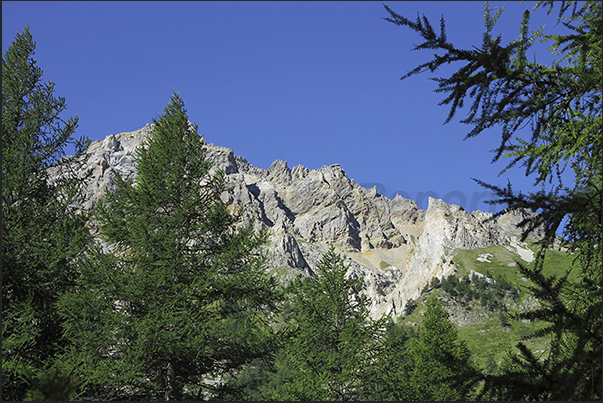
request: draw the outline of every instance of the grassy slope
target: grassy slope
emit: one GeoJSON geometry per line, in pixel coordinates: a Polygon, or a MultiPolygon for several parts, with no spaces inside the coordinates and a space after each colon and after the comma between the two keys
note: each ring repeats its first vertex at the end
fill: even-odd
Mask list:
{"type": "MultiPolygon", "coordinates": [[[[508,318],[510,326],[505,327],[501,325],[498,312],[488,312],[478,301],[472,300],[467,306],[462,306],[441,289],[435,289],[421,296],[417,301],[418,307],[412,314],[402,319],[402,323],[415,326],[419,323],[424,311],[424,305],[430,293],[436,293],[443,298],[445,304],[453,314],[452,319],[464,310],[465,316],[475,317],[475,320],[458,324],[459,336],[466,341],[471,351],[474,361],[484,368],[489,357],[493,358],[498,363],[507,350],[517,351],[514,347],[522,338],[540,327],[540,322],[525,323],[520,320],[508,318]]],[[[534,263],[527,263],[520,259],[516,253],[502,246],[497,246],[470,250],[457,250],[453,259],[456,268],[456,276],[461,277],[468,275],[471,270],[484,274],[503,275],[515,287],[521,290],[520,296],[515,307],[521,307],[529,293],[528,288],[532,283],[523,277],[516,267],[514,262],[518,261],[531,268],[534,263]],[[491,263],[477,261],[478,256],[486,253],[493,255],[490,259],[491,263]]],[[[545,262],[543,272],[547,275],[562,276],[571,264],[572,256],[564,252],[553,250],[548,250],[545,255],[545,262]]],[[[547,341],[541,338],[524,341],[533,351],[542,352],[546,350],[547,341]]],[[[510,313],[515,310],[512,302],[508,300],[510,313]]],[[[536,246],[531,245],[531,250],[536,251],[536,246]]]]}

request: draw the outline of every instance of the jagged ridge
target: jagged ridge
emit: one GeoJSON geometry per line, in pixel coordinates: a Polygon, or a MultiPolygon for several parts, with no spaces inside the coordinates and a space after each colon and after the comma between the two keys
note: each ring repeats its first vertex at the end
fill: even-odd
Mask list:
{"type": "MultiPolygon", "coordinates": [[[[271,241],[267,249],[269,269],[279,272],[284,281],[294,275],[312,275],[321,255],[331,243],[349,257],[350,269],[347,275],[364,277],[365,291],[371,300],[371,313],[374,318],[392,311],[396,314],[400,314],[408,298],[417,298],[422,288],[435,276],[442,277],[453,272],[450,254],[455,249],[470,249],[495,245],[506,245],[516,241],[521,232],[516,226],[524,217],[533,213],[529,211],[510,212],[495,220],[487,221],[493,214],[479,211],[469,213],[460,207],[430,197],[428,210],[419,209],[416,202],[399,196],[389,199],[379,194],[376,189],[365,189],[354,182],[338,164],[311,170],[299,165],[289,169],[286,161],[277,160],[267,169],[255,168],[244,158],[234,154],[232,149],[202,142],[207,156],[215,164],[213,169],[224,169],[228,180],[228,188],[221,196],[223,201],[233,209],[242,209],[244,223],[254,219],[255,224],[268,229],[271,241]]],[[[115,173],[119,172],[124,179],[135,180],[136,170],[135,150],[152,131],[152,124],[138,130],[108,136],[103,140],[92,143],[87,152],[89,156],[87,169],[92,169],[92,179],[87,188],[82,208],[90,210],[106,191],[113,191],[115,173]]]]}

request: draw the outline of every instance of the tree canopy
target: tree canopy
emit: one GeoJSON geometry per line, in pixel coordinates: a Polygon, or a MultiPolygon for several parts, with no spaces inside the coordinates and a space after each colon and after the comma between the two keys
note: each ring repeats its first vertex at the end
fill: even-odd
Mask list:
{"type": "Polygon", "coordinates": [[[411,392],[411,400],[442,401],[467,400],[471,391],[477,380],[477,372],[470,362],[470,353],[465,342],[459,340],[455,326],[449,319],[449,315],[436,296],[432,294],[427,301],[425,314],[419,327],[418,336],[410,341],[409,352],[411,363],[410,369],[408,374],[411,392]]]}
{"type": "Polygon", "coordinates": [[[602,112],[601,97],[602,67],[602,2],[565,2],[540,1],[533,9],[524,11],[518,38],[505,45],[500,36],[494,35],[495,24],[503,9],[494,12],[485,4],[485,30],[481,46],[461,50],[448,41],[444,17],[440,21],[438,34],[426,16],[419,16],[413,21],[384,6],[389,15],[386,20],[417,32],[424,40],[414,50],[432,50],[433,57],[408,72],[402,79],[426,71],[436,72],[442,65],[458,63],[460,67],[448,77],[433,78],[438,84],[436,91],[445,95],[440,104],[450,106],[447,123],[468,104],[466,116],[460,121],[471,126],[466,138],[477,136],[489,128],[500,128],[501,144],[495,151],[493,162],[505,157],[508,163],[501,173],[512,166],[519,165],[525,169],[525,175],[533,177],[540,190],[526,193],[515,192],[510,184],[505,188],[490,185],[481,179],[476,181],[494,191],[496,196],[492,203],[507,203],[509,209],[528,208],[540,214],[521,222],[525,239],[535,227],[544,226],[545,232],[534,270],[518,265],[520,271],[535,283],[531,290],[541,303],[540,308],[519,314],[523,319],[539,319],[549,322],[549,326],[535,335],[549,334],[553,337],[548,358],[540,359],[522,343],[518,344],[519,354],[512,356],[514,363],[502,377],[487,379],[487,387],[497,398],[566,400],[601,399],[602,376],[601,353],[602,287],[601,250],[603,234],[601,160],[602,112]],[[547,279],[541,271],[547,249],[555,243],[558,230],[563,232],[562,244],[577,256],[569,270],[578,272],[578,281],[570,282],[567,276],[547,279]],[[531,13],[545,11],[550,15],[556,6],[559,10],[557,20],[567,31],[546,33],[541,29],[529,31],[531,13]],[[554,61],[549,65],[529,59],[527,51],[537,41],[547,42],[554,61]],[[573,178],[569,184],[561,175],[569,166],[573,178]],[[524,135],[523,127],[528,127],[529,135],[524,135]]]}
{"type": "MultiPolygon", "coordinates": [[[[546,229],[532,268],[517,263],[518,271],[532,283],[528,291],[540,301],[536,308],[517,313],[516,318],[546,323],[526,338],[548,336],[550,342],[544,354],[538,354],[521,341],[499,364],[491,359],[481,375],[437,295],[440,288],[464,301],[476,298],[491,311],[497,308],[495,293],[479,278],[462,280],[434,278],[423,291],[431,296],[407,301],[405,315],[425,312],[418,330],[391,322],[388,317],[371,319],[362,279],[352,272],[332,246],[320,259],[314,276],[294,280],[285,290],[267,273],[263,250],[268,234],[244,223],[220,199],[226,185],[226,175],[206,158],[204,141],[188,118],[182,97],[174,93],[136,153],[136,178],[131,181],[115,176],[115,191],[106,193],[90,214],[78,209],[87,177],[82,171],[88,140],[74,140],[77,118],[64,119],[66,100],[54,95],[54,83],[42,81],[43,72],[33,59],[35,44],[28,28],[17,36],[2,58],[2,387],[3,400],[71,399],[116,400],[285,399],[290,400],[460,400],[472,398],[498,400],[601,400],[602,388],[602,244],[603,240],[602,177],[602,2],[542,1],[523,14],[518,38],[505,45],[495,31],[500,12],[485,6],[485,30],[480,46],[461,50],[448,40],[444,17],[439,22],[439,33],[424,15],[411,20],[386,7],[388,21],[416,32],[425,40],[414,49],[433,51],[431,59],[410,70],[402,79],[450,64],[461,65],[451,76],[434,78],[443,97],[441,104],[450,108],[446,123],[462,113],[469,128],[466,139],[485,134],[486,129],[498,129],[501,141],[492,161],[507,161],[501,173],[515,165],[523,168],[539,190],[526,193],[476,180],[496,194],[491,203],[506,203],[509,209],[529,208],[540,213],[521,222],[524,239],[538,226],[546,229]],[[563,245],[575,258],[564,276],[550,278],[542,273],[548,249],[563,245]],[[556,8],[559,31],[530,30],[531,16],[538,11],[551,15],[556,8]],[[552,64],[528,58],[528,49],[538,41],[547,42],[552,64]],[[75,156],[65,157],[65,148],[75,146],[75,156]],[[286,291],[291,301],[279,310],[286,291]]],[[[501,277],[495,277],[497,294],[519,294],[501,277]]],[[[499,311],[500,325],[509,326],[507,313],[499,311]]]]}
{"type": "Polygon", "coordinates": [[[54,83],[44,81],[42,71],[33,58],[36,46],[28,27],[18,34],[3,56],[2,63],[2,319],[2,389],[4,398],[20,400],[39,374],[52,364],[54,355],[61,350],[61,322],[54,305],[60,293],[72,287],[76,274],[74,260],[87,243],[88,237],[84,215],[78,214],[73,206],[79,199],[85,178],[76,174],[77,163],[83,163],[82,154],[88,143],[83,139],[77,140],[73,138],[78,122],[76,117],[64,120],[63,115],[67,107],[65,99],[54,95],[54,83]],[[65,159],[65,148],[71,145],[75,146],[75,157],[65,159]]]}
{"type": "Polygon", "coordinates": [[[289,330],[291,337],[285,340],[283,361],[288,361],[290,367],[284,390],[274,397],[280,400],[358,400],[364,396],[371,367],[375,366],[375,361],[385,329],[386,317],[376,321],[369,318],[367,298],[360,293],[363,279],[347,276],[348,267],[345,263],[345,258],[337,253],[332,246],[321,258],[315,276],[293,284],[292,316],[289,330]]]}
{"type": "Polygon", "coordinates": [[[107,399],[179,400],[204,398],[212,395],[225,374],[264,354],[271,344],[270,330],[265,324],[278,295],[274,280],[264,273],[264,259],[259,249],[266,241],[265,233],[253,231],[252,224],[238,228],[236,215],[231,214],[219,197],[224,188],[224,172],[211,170],[212,165],[205,157],[202,139],[188,120],[181,97],[175,93],[161,115],[153,120],[153,131],[137,151],[137,178],[133,184],[116,176],[116,191],[109,194],[96,206],[93,216],[99,227],[98,235],[104,244],[92,248],[80,263],[81,277],[76,287],[62,296],[59,306],[65,325],[65,334],[75,345],[65,356],[65,365],[78,368],[78,374],[85,384],[85,396],[107,399]]]}

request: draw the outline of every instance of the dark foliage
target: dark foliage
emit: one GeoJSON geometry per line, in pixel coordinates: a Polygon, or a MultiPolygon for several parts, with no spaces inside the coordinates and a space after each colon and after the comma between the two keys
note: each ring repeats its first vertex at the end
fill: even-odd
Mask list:
{"type": "Polygon", "coordinates": [[[514,192],[510,183],[504,189],[476,180],[497,196],[490,202],[507,204],[509,209],[528,208],[540,214],[521,222],[524,240],[536,227],[544,227],[545,233],[534,269],[518,266],[522,273],[535,283],[532,292],[543,304],[542,308],[520,314],[526,318],[538,318],[551,324],[539,333],[553,336],[547,357],[538,357],[523,344],[518,344],[518,354],[509,354],[509,364],[504,367],[501,375],[487,377],[483,397],[518,400],[600,400],[602,387],[602,286],[601,247],[603,242],[602,213],[602,156],[601,139],[603,130],[601,113],[602,51],[602,5],[598,1],[554,3],[546,0],[523,14],[519,38],[504,46],[500,37],[492,34],[501,9],[493,15],[486,2],[485,29],[481,48],[459,49],[447,40],[444,17],[440,21],[439,35],[424,15],[412,21],[385,6],[389,16],[386,20],[417,32],[425,41],[414,48],[434,51],[432,59],[411,70],[403,78],[452,63],[461,63],[461,67],[448,77],[434,78],[440,87],[435,91],[446,94],[440,105],[450,105],[449,121],[470,101],[467,116],[460,121],[471,126],[466,138],[474,137],[489,128],[500,128],[501,141],[492,161],[505,157],[510,160],[505,170],[519,163],[543,190],[527,194],[514,192]],[[560,279],[548,278],[541,273],[545,255],[565,219],[568,223],[563,230],[564,245],[577,256],[569,270],[576,271],[578,280],[570,282],[566,276],[560,279]],[[549,15],[557,4],[559,8],[557,21],[568,33],[545,34],[542,29],[532,32],[528,29],[531,13],[545,9],[549,15]],[[537,40],[547,41],[556,60],[549,66],[528,59],[528,49],[537,40]],[[569,166],[575,179],[569,187],[562,179],[562,174],[569,166]],[[521,128],[529,128],[530,136],[522,137],[521,128]]]}
{"type": "Polygon", "coordinates": [[[25,28],[15,39],[3,56],[2,63],[2,391],[4,400],[22,400],[35,381],[53,362],[54,356],[70,341],[61,339],[61,320],[54,306],[60,293],[71,288],[77,275],[74,261],[89,240],[85,223],[86,218],[73,207],[80,199],[86,178],[77,176],[75,169],[84,162],[82,155],[88,143],[83,139],[75,141],[73,137],[77,124],[77,117],[63,121],[62,115],[66,109],[66,99],[54,96],[54,83],[42,81],[43,72],[33,59],[36,47],[29,29],[25,28]],[[65,148],[71,145],[75,145],[76,157],[65,158],[65,148]]]}

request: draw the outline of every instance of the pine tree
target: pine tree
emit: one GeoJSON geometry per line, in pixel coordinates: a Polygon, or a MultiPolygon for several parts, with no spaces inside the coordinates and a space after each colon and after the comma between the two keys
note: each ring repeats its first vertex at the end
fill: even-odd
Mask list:
{"type": "Polygon", "coordinates": [[[370,371],[368,380],[362,400],[385,401],[409,401],[416,400],[412,382],[410,375],[413,369],[413,363],[409,350],[410,340],[416,337],[414,329],[400,324],[396,324],[390,321],[387,326],[387,331],[381,347],[377,352],[377,358],[375,364],[369,368],[370,371]]]}
{"type": "Polygon", "coordinates": [[[520,318],[539,319],[549,324],[534,336],[550,335],[552,340],[548,353],[542,360],[522,343],[518,344],[519,353],[509,355],[511,362],[501,376],[486,377],[486,392],[498,399],[600,400],[602,396],[602,249],[603,240],[602,175],[602,63],[603,19],[601,1],[565,2],[541,1],[530,11],[524,11],[519,37],[504,47],[500,36],[494,37],[493,30],[502,10],[493,15],[486,2],[485,30],[481,47],[468,50],[457,48],[447,40],[444,18],[438,35],[425,15],[412,21],[385,7],[390,16],[386,20],[418,32],[425,41],[414,49],[432,49],[435,53],[433,58],[411,70],[404,78],[428,70],[434,72],[442,65],[458,62],[464,64],[448,77],[434,79],[440,87],[435,91],[447,94],[440,104],[451,106],[447,122],[451,120],[467,100],[471,101],[467,116],[460,121],[473,126],[465,138],[477,136],[488,128],[501,128],[501,142],[492,161],[508,157],[511,161],[502,172],[514,165],[521,165],[541,190],[525,194],[515,192],[510,183],[505,189],[476,180],[497,195],[491,203],[507,203],[510,209],[529,208],[540,214],[521,223],[524,240],[536,227],[543,226],[545,231],[534,267],[530,269],[518,264],[520,272],[536,284],[531,291],[542,303],[536,310],[520,314],[520,318]],[[567,271],[573,271],[577,280],[570,281],[568,276],[550,279],[542,274],[546,250],[552,246],[564,220],[563,245],[577,257],[567,271]],[[530,33],[529,27],[531,13],[545,8],[549,15],[557,3],[559,7],[558,22],[570,32],[566,34],[544,34],[543,29],[530,33]],[[554,60],[550,65],[528,60],[528,50],[535,41],[548,41],[554,60]],[[569,185],[560,175],[569,167],[572,171],[574,181],[569,185]],[[522,138],[521,127],[529,127],[531,135],[522,138]]]}
{"type": "Polygon", "coordinates": [[[70,289],[76,276],[74,260],[85,246],[88,239],[84,215],[77,214],[73,206],[80,198],[84,178],[80,178],[75,172],[78,165],[83,163],[82,154],[88,143],[83,139],[74,140],[73,136],[77,126],[77,118],[62,119],[67,104],[64,98],[54,96],[54,83],[42,81],[43,72],[33,58],[36,46],[28,27],[18,34],[3,56],[2,63],[2,323],[2,397],[7,400],[22,400],[35,378],[53,362],[53,356],[61,350],[61,322],[54,305],[60,293],[70,289]],[[75,157],[65,158],[65,147],[75,145],[75,157]]]}
{"type": "Polygon", "coordinates": [[[362,287],[361,278],[346,278],[347,267],[344,256],[338,255],[332,246],[319,262],[316,276],[295,284],[293,299],[293,320],[291,332],[292,338],[285,343],[285,353],[289,378],[277,395],[271,397],[280,400],[357,400],[363,396],[370,367],[374,365],[376,354],[385,329],[385,318],[375,321],[371,320],[368,315],[367,299],[358,293],[362,287]]]}
{"type": "Polygon", "coordinates": [[[270,311],[278,296],[275,280],[265,274],[264,259],[260,249],[266,241],[266,233],[254,231],[251,224],[237,228],[237,218],[219,198],[225,186],[224,171],[214,172],[204,153],[202,139],[197,133],[197,127],[189,123],[183,101],[176,93],[161,115],[153,120],[153,131],[137,153],[137,178],[133,184],[116,176],[116,192],[107,194],[97,206],[93,217],[98,223],[100,237],[107,245],[92,250],[81,265],[82,277],[76,291],[64,295],[60,302],[61,313],[66,320],[65,333],[75,346],[64,358],[71,365],[79,365],[79,375],[85,384],[85,396],[110,400],[181,400],[211,397],[217,390],[224,375],[265,354],[270,348],[270,330],[263,324],[268,322],[270,311]]]}
{"type": "Polygon", "coordinates": [[[467,400],[476,384],[477,378],[475,369],[470,362],[470,353],[464,341],[458,339],[457,331],[453,323],[449,320],[449,316],[435,295],[431,295],[426,305],[426,310],[418,331],[418,337],[410,341],[409,354],[411,361],[411,371],[409,375],[412,393],[412,400],[432,401],[437,400],[467,400]]]}
{"type": "Polygon", "coordinates": [[[412,314],[417,307],[417,305],[416,301],[411,298],[407,300],[404,307],[404,315],[408,316],[408,315],[412,314]]]}

